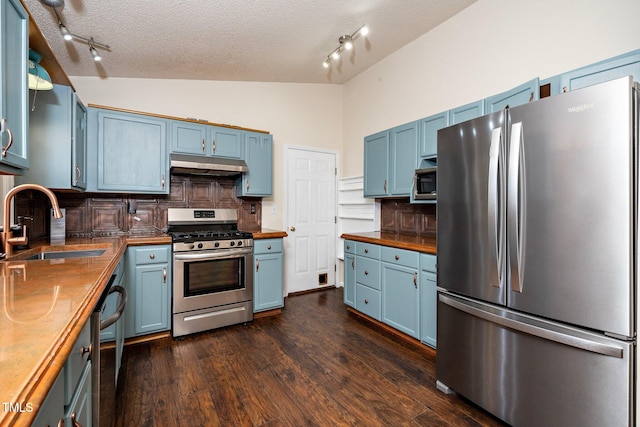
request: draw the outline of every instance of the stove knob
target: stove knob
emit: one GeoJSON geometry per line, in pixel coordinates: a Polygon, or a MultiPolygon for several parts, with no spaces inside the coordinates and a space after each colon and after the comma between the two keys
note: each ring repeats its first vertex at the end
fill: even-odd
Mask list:
{"type": "Polygon", "coordinates": [[[197,245],[199,249],[202,249],[203,248],[203,244],[202,243],[198,243],[198,245],[197,245]]]}
{"type": "Polygon", "coordinates": [[[238,246],[242,246],[243,242],[242,241],[238,241],[237,244],[238,246]]]}
{"type": "Polygon", "coordinates": [[[220,243],[219,242],[215,242],[214,244],[214,248],[215,246],[216,248],[220,246],[220,243]]]}
{"type": "Polygon", "coordinates": [[[230,243],[230,246],[234,246],[235,244],[234,240],[233,242],[232,240],[230,243]]]}

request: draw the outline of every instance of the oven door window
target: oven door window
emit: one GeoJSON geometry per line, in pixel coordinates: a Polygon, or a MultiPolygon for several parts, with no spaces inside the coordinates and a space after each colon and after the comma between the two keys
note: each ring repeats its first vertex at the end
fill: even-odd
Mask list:
{"type": "Polygon", "coordinates": [[[186,262],[184,265],[184,293],[186,297],[226,291],[243,289],[245,288],[244,271],[244,257],[234,258],[186,262]]]}

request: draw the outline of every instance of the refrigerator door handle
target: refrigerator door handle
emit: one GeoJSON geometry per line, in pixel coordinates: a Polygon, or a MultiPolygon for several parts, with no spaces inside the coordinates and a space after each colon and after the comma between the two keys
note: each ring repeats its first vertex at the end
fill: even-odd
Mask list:
{"type": "Polygon", "coordinates": [[[495,287],[501,288],[503,278],[501,272],[503,270],[502,265],[503,249],[504,245],[502,243],[503,217],[501,207],[501,200],[498,196],[502,191],[501,167],[502,127],[493,129],[490,143],[489,152],[488,191],[488,226],[490,266],[490,284],[495,287]]]}
{"type": "Polygon", "coordinates": [[[507,234],[509,242],[509,258],[511,290],[517,292],[522,292],[523,288],[522,277],[523,277],[524,257],[523,250],[525,238],[524,225],[526,221],[525,216],[525,193],[526,188],[522,122],[512,124],[509,151],[507,193],[507,234]]]}
{"type": "Polygon", "coordinates": [[[536,326],[513,319],[504,317],[469,305],[454,299],[444,294],[439,294],[439,301],[453,308],[461,311],[473,316],[515,331],[523,333],[583,350],[603,355],[623,359],[623,347],[598,342],[536,326]]]}

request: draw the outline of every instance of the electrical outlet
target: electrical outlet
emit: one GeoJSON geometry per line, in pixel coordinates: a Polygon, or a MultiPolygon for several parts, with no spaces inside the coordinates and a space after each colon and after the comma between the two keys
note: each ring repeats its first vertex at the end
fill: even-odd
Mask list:
{"type": "Polygon", "coordinates": [[[271,211],[272,214],[276,214],[277,213],[276,208],[275,206],[272,206],[271,211]]]}
{"type": "Polygon", "coordinates": [[[250,214],[256,214],[256,205],[252,203],[250,206],[250,214]]]}

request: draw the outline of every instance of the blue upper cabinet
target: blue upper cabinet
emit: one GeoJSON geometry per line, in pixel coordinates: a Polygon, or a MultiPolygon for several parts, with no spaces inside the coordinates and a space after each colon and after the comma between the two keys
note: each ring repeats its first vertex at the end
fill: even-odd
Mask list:
{"type": "Polygon", "coordinates": [[[218,127],[211,127],[212,155],[218,157],[236,158],[239,159],[243,158],[243,132],[239,130],[230,128],[218,127]]]}
{"type": "Polygon", "coordinates": [[[481,100],[468,104],[449,110],[449,126],[453,125],[482,116],[484,113],[484,100],[481,100]]]}
{"type": "Polygon", "coordinates": [[[19,0],[1,0],[0,5],[0,77],[2,88],[2,96],[0,102],[0,119],[4,120],[5,130],[1,135],[0,166],[0,171],[11,173],[20,173],[20,169],[29,168],[28,147],[28,82],[27,78],[28,62],[28,14],[19,0]]]}
{"type": "Polygon", "coordinates": [[[412,184],[413,173],[418,163],[417,149],[418,141],[418,122],[413,122],[396,127],[364,138],[364,197],[372,198],[390,196],[409,196],[412,184]]]}
{"type": "Polygon", "coordinates": [[[495,95],[485,99],[484,112],[486,114],[502,110],[506,107],[512,107],[534,101],[539,99],[539,78],[534,79],[505,92],[495,95]]]}
{"type": "Polygon", "coordinates": [[[193,154],[218,157],[235,158],[239,159],[243,157],[244,152],[243,147],[244,140],[242,131],[237,129],[214,126],[210,125],[193,123],[174,120],[171,123],[171,142],[172,152],[177,153],[193,154]]]}
{"type": "Polygon", "coordinates": [[[423,119],[419,120],[419,143],[420,157],[426,159],[435,158],[437,155],[437,131],[448,126],[449,124],[449,116],[448,112],[441,112],[443,113],[436,114],[423,119]]]}
{"type": "Polygon", "coordinates": [[[38,93],[36,107],[29,115],[29,125],[30,145],[32,152],[30,159],[30,168],[21,176],[16,177],[16,184],[29,183],[36,183],[53,189],[68,190],[82,190],[86,188],[87,166],[86,150],[87,146],[87,110],[71,87],[55,84],[52,90],[38,93]]]}
{"type": "Polygon", "coordinates": [[[561,91],[566,92],[618,78],[630,75],[637,81],[640,81],[640,50],[636,50],[631,52],[602,61],[565,73],[560,76],[561,84],[561,91]]]}
{"type": "Polygon", "coordinates": [[[206,134],[210,127],[205,125],[200,125],[187,122],[177,121],[171,121],[171,151],[175,153],[180,153],[202,155],[210,155],[211,151],[209,140],[211,138],[206,134]]]}
{"type": "Polygon", "coordinates": [[[273,172],[272,168],[273,160],[273,137],[269,134],[254,132],[245,132],[245,161],[248,167],[248,173],[244,173],[237,181],[236,186],[236,190],[237,196],[267,197],[272,195],[272,182],[273,172]]]}
{"type": "Polygon", "coordinates": [[[167,142],[167,120],[159,118],[125,112],[89,108],[89,164],[97,168],[97,176],[94,189],[90,178],[87,190],[94,191],[163,194],[169,194],[169,168],[167,142]]]}
{"type": "Polygon", "coordinates": [[[380,197],[388,195],[389,161],[389,131],[384,131],[364,138],[364,197],[380,197]]]}
{"type": "Polygon", "coordinates": [[[389,195],[401,195],[408,196],[412,188],[414,172],[418,164],[417,150],[418,142],[418,122],[414,122],[396,127],[389,131],[389,141],[390,151],[389,159],[390,163],[389,168],[390,173],[389,186],[389,195]]]}

